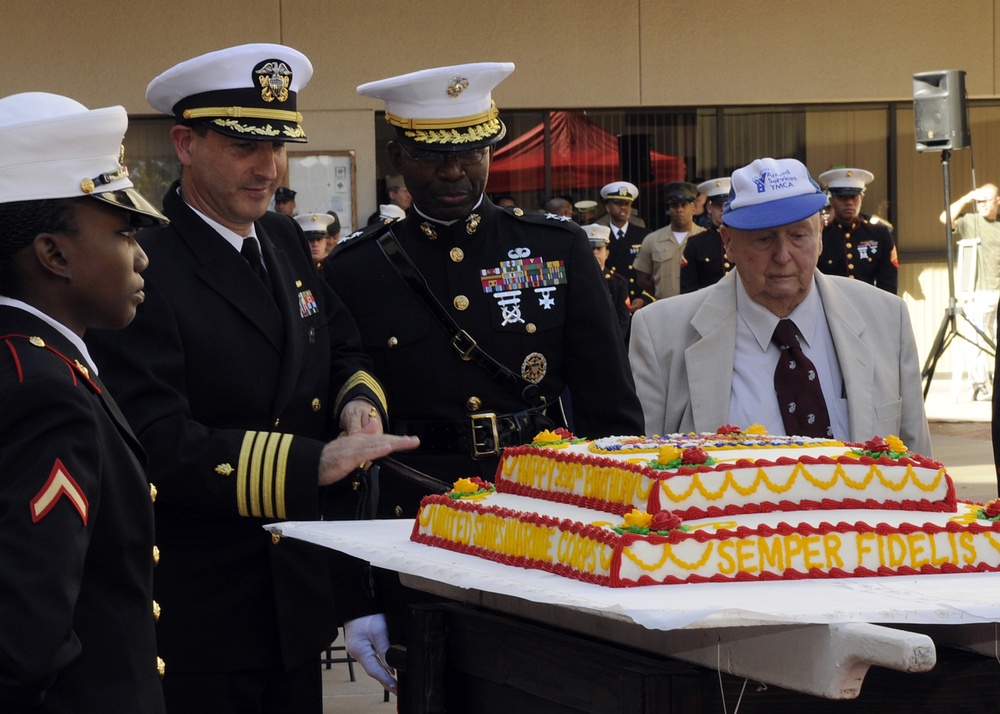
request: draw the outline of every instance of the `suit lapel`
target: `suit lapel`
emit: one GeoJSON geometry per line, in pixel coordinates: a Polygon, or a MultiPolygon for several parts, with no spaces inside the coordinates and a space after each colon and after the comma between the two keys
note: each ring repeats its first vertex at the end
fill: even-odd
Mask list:
{"type": "Polygon", "coordinates": [[[690,393],[691,410],[696,431],[715,431],[718,427],[727,423],[732,382],[737,314],[735,308],[735,273],[730,273],[714,287],[709,288],[710,292],[691,320],[692,327],[701,335],[701,339],[695,342],[685,350],[685,362],[690,393]]]}
{"type": "Polygon", "coordinates": [[[875,431],[871,401],[876,393],[875,376],[876,357],[862,338],[866,323],[853,304],[838,288],[835,283],[817,271],[815,277],[832,337],[844,382],[848,406],[849,429],[852,437],[869,438],[875,431]]]}
{"type": "MultiPolygon", "coordinates": [[[[173,187],[164,197],[164,211],[171,221],[171,226],[180,241],[184,243],[196,259],[195,274],[212,290],[216,292],[249,320],[256,328],[262,332],[278,352],[284,348],[285,332],[282,318],[274,299],[241,255],[184,203],[173,187]]],[[[270,271],[271,267],[265,252],[265,263],[270,271]]]]}
{"type": "Polygon", "coordinates": [[[272,282],[274,286],[274,299],[280,314],[286,316],[283,321],[284,343],[282,349],[282,365],[273,405],[275,413],[281,412],[292,394],[299,377],[299,369],[305,353],[304,348],[306,341],[302,316],[300,312],[298,296],[299,290],[305,287],[302,282],[303,276],[294,274],[294,263],[276,243],[259,220],[255,225],[257,234],[262,246],[266,265],[271,272],[272,282]]]}

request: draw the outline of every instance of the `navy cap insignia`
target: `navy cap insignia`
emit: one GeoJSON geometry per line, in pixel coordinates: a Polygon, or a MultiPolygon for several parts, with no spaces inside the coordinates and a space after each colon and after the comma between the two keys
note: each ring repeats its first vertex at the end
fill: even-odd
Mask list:
{"type": "Polygon", "coordinates": [[[269,103],[274,101],[283,102],[289,98],[289,89],[292,73],[287,64],[279,60],[271,59],[258,64],[253,71],[261,88],[261,96],[264,101],[269,103]]]}

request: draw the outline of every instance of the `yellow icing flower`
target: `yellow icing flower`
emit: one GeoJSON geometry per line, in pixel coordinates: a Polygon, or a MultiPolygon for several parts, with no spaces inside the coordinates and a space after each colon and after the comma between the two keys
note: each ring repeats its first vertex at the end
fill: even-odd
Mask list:
{"type": "Polygon", "coordinates": [[[658,452],[657,461],[662,464],[667,464],[673,461],[681,458],[682,450],[672,445],[667,445],[661,446],[658,452]]]}
{"type": "Polygon", "coordinates": [[[766,435],[767,433],[766,428],[759,424],[751,424],[746,430],[746,434],[761,435],[766,435]]]}
{"type": "Polygon", "coordinates": [[[625,528],[631,527],[648,528],[652,520],[652,515],[634,508],[631,512],[624,515],[625,528]]]}
{"type": "Polygon", "coordinates": [[[564,437],[547,429],[538,433],[534,438],[533,443],[549,443],[562,441],[564,437]]]}
{"type": "Polygon", "coordinates": [[[465,494],[470,494],[480,490],[481,487],[468,478],[461,478],[454,482],[453,491],[454,493],[465,494]]]}
{"type": "Polygon", "coordinates": [[[909,451],[904,442],[898,437],[894,435],[889,435],[886,440],[892,452],[901,453],[905,453],[909,451]]]}

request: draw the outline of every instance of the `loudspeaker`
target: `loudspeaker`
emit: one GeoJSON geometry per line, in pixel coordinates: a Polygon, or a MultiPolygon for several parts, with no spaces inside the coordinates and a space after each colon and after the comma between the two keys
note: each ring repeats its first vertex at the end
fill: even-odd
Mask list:
{"type": "Polygon", "coordinates": [[[647,134],[622,134],[617,136],[619,151],[620,166],[622,179],[637,185],[649,183],[653,181],[649,147],[648,148],[649,138],[647,134]]]}
{"type": "Polygon", "coordinates": [[[917,152],[961,149],[971,145],[971,138],[968,124],[965,85],[965,70],[946,70],[913,74],[914,114],[917,152]]]}

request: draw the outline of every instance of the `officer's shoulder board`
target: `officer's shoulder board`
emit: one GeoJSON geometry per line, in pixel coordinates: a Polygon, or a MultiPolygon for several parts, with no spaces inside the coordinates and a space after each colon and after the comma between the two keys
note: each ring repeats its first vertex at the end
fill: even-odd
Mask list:
{"type": "Polygon", "coordinates": [[[20,383],[35,378],[65,379],[69,383],[75,385],[87,385],[95,391],[100,392],[96,384],[92,381],[89,368],[79,360],[70,358],[45,342],[41,337],[22,334],[0,335],[0,344],[6,348],[2,351],[9,356],[20,383]]]}
{"type": "Polygon", "coordinates": [[[502,212],[506,217],[524,223],[543,226],[547,228],[585,236],[581,227],[569,218],[549,213],[527,212],[518,207],[505,207],[502,212]]]}

